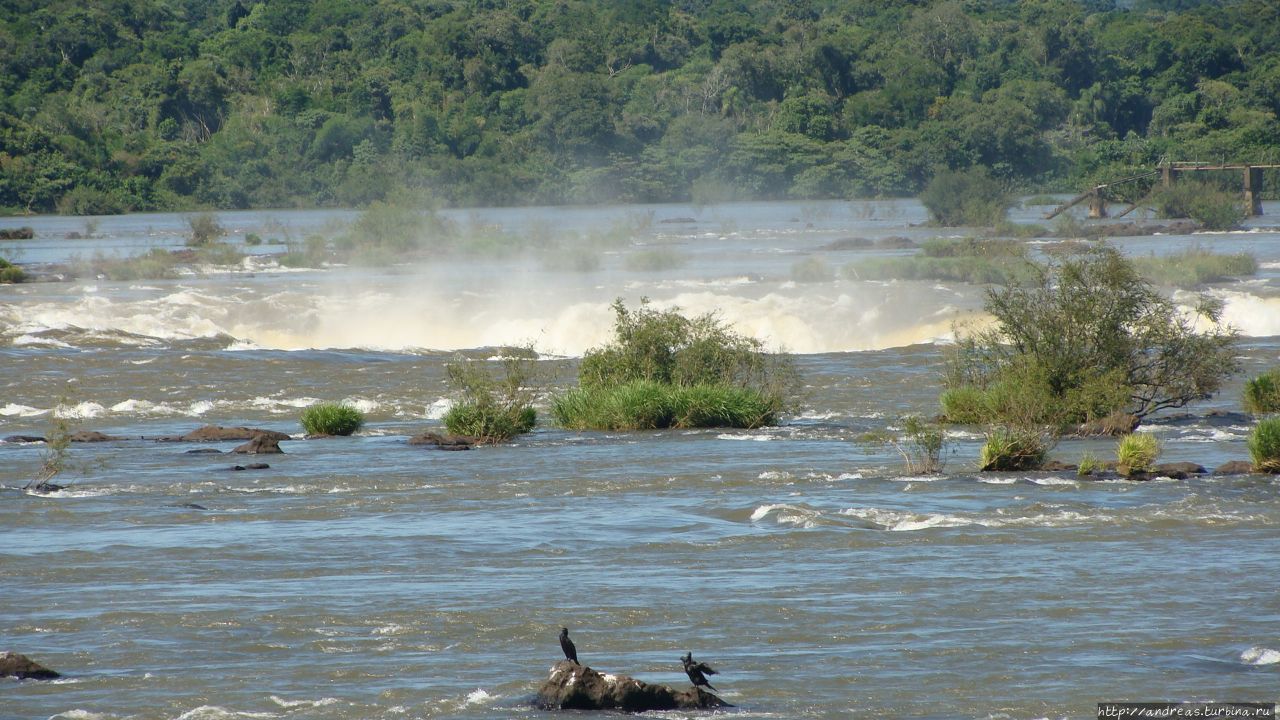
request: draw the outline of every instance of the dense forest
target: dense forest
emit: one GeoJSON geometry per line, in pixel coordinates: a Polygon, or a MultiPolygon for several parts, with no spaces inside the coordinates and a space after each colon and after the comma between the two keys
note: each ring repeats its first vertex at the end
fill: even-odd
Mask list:
{"type": "Polygon", "coordinates": [[[351,206],[400,197],[457,205],[862,197],[913,194],[939,169],[982,166],[1021,190],[1068,190],[1164,159],[1280,162],[1280,4],[1270,0],[627,0],[10,0],[0,5],[0,209],[6,212],[110,213],[156,209],[351,206]]]}

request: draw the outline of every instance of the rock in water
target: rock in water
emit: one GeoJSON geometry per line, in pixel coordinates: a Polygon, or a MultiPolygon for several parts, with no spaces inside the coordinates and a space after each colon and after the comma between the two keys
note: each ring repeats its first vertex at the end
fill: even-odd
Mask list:
{"type": "Polygon", "coordinates": [[[475,443],[475,439],[462,436],[443,434],[432,432],[425,432],[409,439],[406,444],[413,445],[419,445],[434,446],[442,450],[470,450],[475,443]]]}
{"type": "Polygon", "coordinates": [[[241,454],[282,454],[283,452],[279,446],[279,440],[273,437],[266,435],[259,435],[254,437],[248,442],[234,448],[231,452],[241,454]]]}
{"type": "Polygon", "coordinates": [[[675,690],[667,686],[646,683],[627,676],[602,674],[588,667],[563,660],[553,666],[550,676],[539,689],[537,697],[538,707],[551,710],[618,710],[629,712],[682,709],[708,709],[733,707],[715,695],[698,688],[675,690]]]}
{"type": "Polygon", "coordinates": [[[43,666],[18,653],[10,652],[0,652],[0,677],[14,677],[20,679],[34,679],[45,680],[61,677],[59,673],[43,666]]]}
{"type": "Polygon", "coordinates": [[[164,441],[199,442],[243,441],[251,440],[259,436],[263,436],[280,441],[290,440],[290,436],[285,433],[264,429],[241,427],[226,427],[209,425],[177,437],[159,438],[164,441]]]}

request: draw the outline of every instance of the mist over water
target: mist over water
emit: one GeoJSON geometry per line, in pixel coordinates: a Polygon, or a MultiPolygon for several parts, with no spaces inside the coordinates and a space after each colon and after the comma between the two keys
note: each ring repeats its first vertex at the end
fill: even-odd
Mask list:
{"type": "MultiPolygon", "coordinates": [[[[353,220],[353,212],[220,213],[234,240],[252,231],[269,240],[244,267],[162,281],[82,280],[0,287],[0,437],[47,434],[57,417],[127,439],[72,447],[61,491],[40,497],[19,490],[41,465],[43,444],[0,441],[0,649],[18,650],[67,675],[55,683],[0,681],[0,717],[89,719],[364,718],[542,718],[528,703],[559,653],[556,631],[568,625],[586,665],[684,688],[678,656],[690,651],[722,671],[713,681],[741,718],[1048,718],[1093,716],[1095,702],[1127,700],[1276,701],[1280,650],[1274,577],[1280,568],[1280,488],[1272,477],[1248,476],[1130,482],[1084,482],[1067,473],[976,474],[981,428],[952,428],[946,476],[910,476],[893,450],[859,442],[904,415],[936,413],[941,355],[955,320],[981,322],[982,287],[845,275],[847,263],[911,250],[829,248],[843,238],[934,237],[915,202],[457,211],[458,224],[555,238],[559,252],[491,252],[391,267],[290,271],[271,260],[281,243],[353,220]],[[533,344],[551,395],[573,383],[577,356],[608,339],[614,298],[718,314],[740,331],[795,353],[805,388],[799,407],[775,429],[576,434],[544,424],[512,444],[450,454],[406,445],[407,436],[438,427],[450,400],[443,366],[461,352],[484,359],[499,345],[533,344]],[[153,441],[206,424],[265,426],[295,435],[264,471],[231,471],[245,456],[187,453],[196,446],[153,441]],[[367,414],[368,426],[354,438],[303,441],[297,415],[318,400],[351,402],[367,414]],[[660,252],[680,259],[665,270],[638,270],[633,255],[660,252]],[[806,283],[794,267],[818,260],[830,278],[806,283]],[[595,260],[572,270],[574,252],[595,260]]],[[[1262,268],[1254,278],[1209,287],[1241,334],[1244,371],[1219,396],[1145,426],[1164,442],[1164,460],[1215,464],[1244,457],[1251,420],[1237,414],[1243,377],[1280,364],[1280,234],[1265,215],[1248,232],[1116,239],[1129,255],[1175,253],[1190,246],[1256,255],[1262,268]]],[[[37,228],[36,240],[0,243],[0,255],[30,263],[182,245],[182,216],[101,218],[93,241],[65,240],[83,221],[70,218],[6,219],[37,228]]],[[[1064,440],[1054,458],[1112,457],[1113,440],[1064,440]]]]}

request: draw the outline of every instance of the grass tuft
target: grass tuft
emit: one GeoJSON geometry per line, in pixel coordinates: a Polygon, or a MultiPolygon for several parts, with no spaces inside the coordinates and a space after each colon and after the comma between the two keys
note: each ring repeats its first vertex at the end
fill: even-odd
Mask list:
{"type": "Polygon", "coordinates": [[[1243,404],[1246,411],[1255,415],[1280,412],[1280,368],[1274,368],[1246,382],[1243,394],[1243,404]]]}
{"type": "Polygon", "coordinates": [[[1155,436],[1148,433],[1133,433],[1122,438],[1119,442],[1117,448],[1117,468],[1122,475],[1126,475],[1149,472],[1153,467],[1162,450],[1160,442],[1155,436]]]}
{"type": "Polygon", "coordinates": [[[332,403],[319,403],[303,410],[300,420],[303,429],[310,435],[326,435],[349,436],[361,428],[365,421],[363,413],[357,409],[346,404],[332,403]]]}
{"type": "Polygon", "coordinates": [[[1248,446],[1253,463],[1256,469],[1262,472],[1275,473],[1280,473],[1280,416],[1262,419],[1251,433],[1248,439],[1248,446]]]}

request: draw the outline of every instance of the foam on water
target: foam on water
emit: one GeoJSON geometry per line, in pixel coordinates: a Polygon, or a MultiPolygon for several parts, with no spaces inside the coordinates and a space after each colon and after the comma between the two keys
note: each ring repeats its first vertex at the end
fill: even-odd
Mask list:
{"type": "Polygon", "coordinates": [[[317,700],[298,700],[292,701],[283,699],[277,696],[273,695],[268,699],[285,709],[312,708],[322,707],[335,704],[339,702],[337,698],[328,697],[317,700]]]}
{"type": "Polygon", "coordinates": [[[867,507],[855,507],[839,511],[840,515],[853,517],[867,521],[886,530],[898,532],[920,530],[938,527],[960,527],[974,524],[973,520],[940,513],[915,513],[867,507]]]}
{"type": "Polygon", "coordinates": [[[796,525],[806,529],[817,527],[817,521],[820,517],[820,513],[810,509],[788,504],[770,504],[759,506],[750,517],[751,521],[758,522],[776,512],[776,521],[780,524],[796,525]]]}
{"type": "Polygon", "coordinates": [[[234,711],[219,706],[205,705],[185,712],[175,718],[175,720],[230,720],[236,718],[273,718],[281,716],[274,713],[234,711]]]}
{"type": "Polygon", "coordinates": [[[1274,665],[1280,662],[1280,650],[1256,646],[1247,649],[1240,654],[1240,661],[1244,664],[1252,666],[1265,666],[1274,665]]]}
{"type": "Polygon", "coordinates": [[[46,409],[41,409],[14,403],[9,403],[0,409],[0,416],[13,417],[11,416],[24,417],[32,417],[42,415],[50,411],[46,409]]]}

